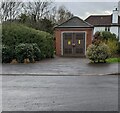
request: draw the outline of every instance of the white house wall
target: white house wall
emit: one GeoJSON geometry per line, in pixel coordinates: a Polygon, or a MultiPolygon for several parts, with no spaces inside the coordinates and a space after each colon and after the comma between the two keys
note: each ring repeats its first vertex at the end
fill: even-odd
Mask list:
{"type": "Polygon", "coordinates": [[[94,27],[94,35],[95,33],[95,32],[100,31],[105,31],[105,27],[94,27]]]}
{"type": "Polygon", "coordinates": [[[110,28],[110,32],[111,32],[117,35],[118,37],[118,27],[112,27],[110,28]]]}

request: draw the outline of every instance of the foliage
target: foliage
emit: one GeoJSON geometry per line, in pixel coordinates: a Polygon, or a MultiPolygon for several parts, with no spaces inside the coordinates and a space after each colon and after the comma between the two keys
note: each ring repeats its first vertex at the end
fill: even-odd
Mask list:
{"type": "Polygon", "coordinates": [[[111,63],[113,63],[120,62],[120,57],[118,58],[108,58],[106,61],[106,62],[111,63]]]}
{"type": "Polygon", "coordinates": [[[106,40],[110,39],[115,40],[117,39],[115,38],[117,38],[115,34],[108,31],[101,31],[100,34],[101,34],[101,38],[103,41],[106,40]]]}
{"type": "Polygon", "coordinates": [[[34,53],[32,52],[34,52],[33,47],[31,44],[26,44],[28,43],[24,44],[19,44],[19,45],[15,47],[15,51],[17,60],[19,63],[23,63],[25,58],[26,60],[27,58],[31,61],[29,62],[33,62],[34,57],[34,53]]]}
{"type": "Polygon", "coordinates": [[[2,63],[8,63],[12,61],[13,57],[13,53],[9,47],[4,45],[2,45],[2,63]]]}
{"type": "Polygon", "coordinates": [[[60,6],[57,12],[57,24],[60,24],[64,22],[73,17],[73,15],[70,11],[66,9],[66,7],[62,5],[63,6],[60,6]]]}
{"type": "Polygon", "coordinates": [[[21,43],[36,43],[41,51],[41,59],[45,58],[49,58],[53,57],[54,53],[54,46],[53,42],[54,44],[53,36],[48,33],[41,31],[30,28],[20,24],[16,24],[10,23],[12,24],[3,24],[2,41],[3,44],[9,46],[14,52],[15,47],[21,43]]]}
{"type": "Polygon", "coordinates": [[[32,44],[25,43],[27,44],[21,43],[23,44],[20,44],[17,46],[15,48],[16,57],[18,62],[23,63],[25,58],[26,60],[27,58],[31,61],[29,62],[39,61],[40,60],[40,56],[41,52],[39,48],[36,43],[32,44]]]}
{"type": "Polygon", "coordinates": [[[100,31],[102,32],[97,31],[94,36],[93,43],[94,44],[100,45],[98,44],[103,43],[105,43],[107,46],[108,44],[108,46],[110,50],[111,57],[115,56],[118,52],[119,50],[119,43],[118,45],[119,42],[115,34],[107,31],[100,31]]]}
{"type": "Polygon", "coordinates": [[[34,52],[33,54],[34,58],[35,61],[39,61],[41,57],[41,52],[37,44],[35,43],[32,44],[34,52]]]}
{"type": "Polygon", "coordinates": [[[116,54],[118,53],[118,41],[114,39],[108,39],[106,43],[108,45],[110,52],[111,57],[112,57],[116,54]]]}
{"type": "Polygon", "coordinates": [[[109,49],[107,45],[105,44],[100,43],[99,45],[95,45],[93,44],[88,47],[87,52],[87,57],[95,63],[96,62],[105,62],[106,60],[109,56],[109,49]]]}

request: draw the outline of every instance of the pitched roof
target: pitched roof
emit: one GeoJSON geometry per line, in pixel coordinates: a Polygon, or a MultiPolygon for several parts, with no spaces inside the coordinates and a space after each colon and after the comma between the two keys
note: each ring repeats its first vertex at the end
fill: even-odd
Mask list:
{"type": "Polygon", "coordinates": [[[78,17],[75,16],[71,18],[65,22],[57,26],[56,28],[74,28],[87,27],[93,27],[93,26],[85,21],[78,17]]]}
{"type": "MultiPolygon", "coordinates": [[[[112,25],[112,15],[93,15],[89,16],[86,20],[85,18],[85,21],[93,25],[94,26],[100,26],[100,25],[104,26],[108,26],[112,25]]],[[[118,19],[118,24],[116,25],[120,25],[120,15],[118,19]]]]}

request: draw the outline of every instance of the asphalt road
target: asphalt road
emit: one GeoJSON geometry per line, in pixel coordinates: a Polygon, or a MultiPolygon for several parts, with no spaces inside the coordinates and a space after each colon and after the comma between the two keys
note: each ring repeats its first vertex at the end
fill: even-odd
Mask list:
{"type": "Polygon", "coordinates": [[[54,57],[56,58],[52,59],[43,60],[37,63],[23,64],[2,64],[2,74],[35,74],[52,75],[84,75],[94,75],[103,74],[103,75],[111,73],[118,73],[118,63],[106,63],[92,64],[88,63],[90,62],[88,59],[84,58],[68,58],[54,57]]]}
{"type": "Polygon", "coordinates": [[[117,111],[118,109],[118,76],[115,76],[111,75],[109,76],[3,76],[2,79],[2,89],[3,89],[2,93],[3,95],[2,99],[3,105],[2,103],[3,108],[1,108],[5,111],[11,110],[24,111],[70,111],[100,111],[117,111]]]}

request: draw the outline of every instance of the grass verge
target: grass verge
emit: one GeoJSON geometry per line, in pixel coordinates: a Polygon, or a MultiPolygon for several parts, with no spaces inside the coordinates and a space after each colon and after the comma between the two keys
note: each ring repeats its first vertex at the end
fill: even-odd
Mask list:
{"type": "Polygon", "coordinates": [[[111,63],[115,63],[120,62],[120,57],[118,58],[110,58],[106,60],[106,62],[111,63]]]}

